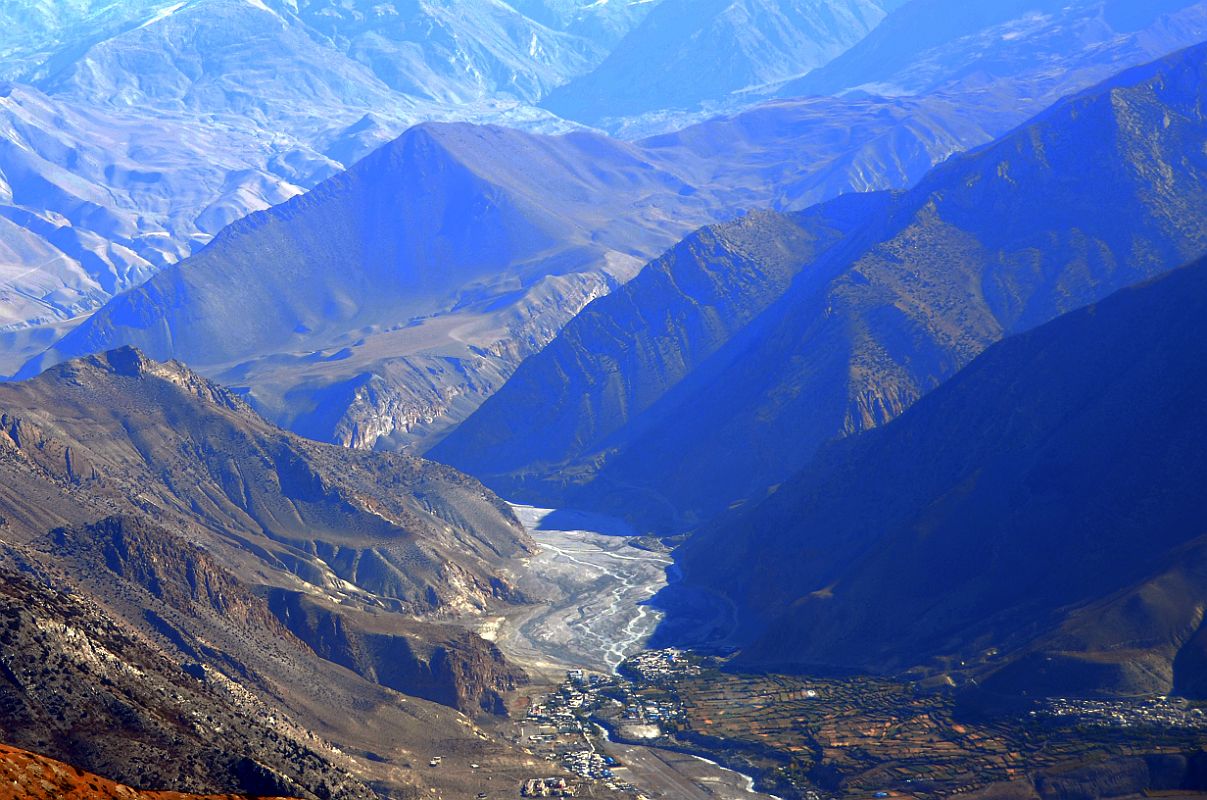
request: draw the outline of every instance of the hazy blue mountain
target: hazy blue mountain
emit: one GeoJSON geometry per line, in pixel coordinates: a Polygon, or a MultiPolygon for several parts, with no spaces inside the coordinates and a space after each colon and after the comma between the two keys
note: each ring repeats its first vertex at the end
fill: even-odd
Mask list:
{"type": "Polygon", "coordinates": [[[1045,106],[1068,89],[1071,74],[1082,73],[1080,81],[1100,80],[1130,63],[1156,58],[1202,39],[1207,33],[1207,4],[1197,0],[1155,0],[1146,3],[1127,0],[997,0],[970,4],[956,0],[913,0],[898,9],[864,39],[827,64],[777,90],[782,96],[829,95],[852,91],[894,96],[942,92],[997,93],[1001,96],[1045,106]]]}
{"type": "Polygon", "coordinates": [[[0,87],[0,192],[8,249],[0,258],[0,333],[6,344],[1,372],[10,372],[20,355],[54,333],[42,326],[64,324],[192,252],[231,221],[294,196],[392,139],[414,122],[426,119],[509,119],[520,125],[567,127],[524,105],[602,58],[602,49],[583,37],[546,28],[500,2],[400,4],[218,0],[80,3],[11,3],[0,7],[0,76],[12,82],[0,87]]]}
{"type": "MultiPolygon", "coordinates": [[[[670,7],[651,15],[622,42],[599,67],[555,91],[545,103],[549,108],[631,139],[679,128],[708,116],[739,111],[769,96],[788,98],[875,95],[883,97],[941,96],[969,111],[990,115],[996,110],[1014,108],[1024,116],[1032,115],[1066,94],[1102,80],[1127,67],[1149,61],[1207,38],[1207,4],[1199,0],[1166,0],[1154,3],[1107,0],[992,0],[975,4],[950,0],[876,3],[888,15],[847,47],[794,73],[789,67],[811,53],[819,40],[789,49],[782,59],[778,36],[761,41],[756,4],[732,4],[720,9],[719,22],[692,12],[671,15],[670,7]],[[697,43],[726,35],[723,20],[735,21],[736,41],[720,51],[728,55],[720,60],[697,43]],[[657,67],[644,74],[644,49],[662,51],[657,67]],[[761,79],[740,80],[757,72],[761,79]],[[661,15],[668,23],[655,27],[661,15]]],[[[847,6],[818,3],[825,19],[836,20],[847,6]]],[[[800,23],[776,19],[772,31],[792,31],[800,23]]],[[[766,18],[776,18],[785,8],[777,5],[766,18]]]]}
{"type": "Polygon", "coordinates": [[[592,0],[507,0],[508,4],[528,17],[549,28],[575,34],[596,42],[610,49],[646,16],[662,0],[622,0],[599,2],[592,0]]]}
{"type": "Polygon", "coordinates": [[[307,105],[329,90],[338,108],[393,91],[408,97],[468,102],[488,97],[532,100],[602,58],[603,52],[586,39],[546,28],[503,3],[484,0],[387,4],[325,0],[197,0],[153,3],[141,1],[107,8],[98,21],[95,14],[49,19],[40,39],[48,41],[32,59],[7,58],[3,66],[4,77],[103,102],[203,108],[211,112],[238,111],[242,101],[270,114],[290,113],[281,100],[290,96],[307,105]]]}
{"type": "Polygon", "coordinates": [[[250,388],[253,401],[276,421],[311,436],[357,446],[394,446],[430,438],[463,417],[506,380],[521,359],[539,350],[584,304],[608,291],[692,228],[755,207],[797,208],[848,190],[907,186],[948,155],[991,134],[951,106],[918,101],[905,105],[869,102],[783,102],[633,145],[586,133],[551,138],[490,127],[436,125],[417,128],[311,194],[233,227],[200,254],[112,303],[28,370],[67,356],[133,342],[155,355],[180,357],[231,384],[250,388]]]}
{"type": "Polygon", "coordinates": [[[152,123],[138,113],[109,112],[52,97],[26,86],[11,86],[0,96],[0,215],[6,228],[0,327],[23,322],[45,323],[89,312],[113,294],[145,280],[161,267],[173,262],[247,212],[269,207],[303,191],[300,187],[339,170],[339,164],[295,142],[258,142],[248,135],[235,140],[220,128],[197,128],[182,119],[163,118],[152,123]],[[186,155],[194,147],[213,154],[205,159],[186,155]]]}
{"type": "Polygon", "coordinates": [[[656,110],[697,107],[704,100],[718,100],[733,92],[801,75],[837,56],[866,35],[884,17],[886,4],[880,0],[741,0],[664,0],[614,48],[598,68],[552,92],[542,105],[561,116],[594,124],[609,118],[633,116],[656,110]]]}
{"type": "MultiPolygon", "coordinates": [[[[557,0],[397,3],[270,0],[132,0],[110,4],[74,0],[64,3],[11,3],[0,8],[0,76],[17,83],[2,88],[0,179],[20,196],[11,203],[0,194],[9,251],[0,256],[0,373],[8,373],[114,294],[198,249],[225,224],[295,195],[360,159],[420,120],[501,121],[528,129],[565,130],[568,124],[532,105],[554,87],[596,70],[604,81],[612,68],[599,64],[613,48],[634,62],[683,55],[690,84],[710,69],[724,68],[724,79],[763,80],[815,45],[856,18],[877,19],[895,3],[736,5],[721,10],[707,35],[739,61],[725,65],[711,55],[692,66],[693,45],[672,48],[640,31],[660,14],[655,30],[687,34],[708,15],[653,3],[585,3],[557,0]],[[797,37],[774,41],[769,31],[784,30],[797,37]]],[[[956,55],[942,61],[940,91],[912,97],[791,100],[786,118],[771,107],[737,121],[692,129],[690,150],[721,152],[731,141],[754,142],[754,153],[734,152],[785,187],[771,207],[797,207],[844,190],[906,185],[937,159],[1000,134],[1029,114],[1026,92],[1056,94],[1079,88],[1117,69],[1207,36],[1198,4],[1171,17],[1135,19],[1113,26],[1077,20],[1075,42],[1062,32],[1072,17],[1054,13],[1019,45],[991,26],[974,41],[1004,65],[950,91],[951,76],[967,73],[956,55]],[[809,140],[796,154],[809,160],[772,162],[782,150],[764,143],[792,129],[809,140]],[[1037,90],[1013,80],[1019,71],[1043,77],[1037,90]]],[[[660,110],[612,126],[628,135],[677,127],[673,78],[666,99],[648,97],[660,110]]],[[[906,23],[894,23],[889,41],[907,63],[917,44],[906,23]]],[[[743,108],[764,95],[745,93],[723,100],[717,108],[743,108]]],[[[616,84],[661,92],[646,74],[616,84]]],[[[942,30],[964,31],[960,14],[942,13],[942,30]]],[[[650,74],[674,76],[665,65],[650,74]]],[[[717,180],[733,176],[719,167],[717,180]]]]}
{"type": "MultiPolygon", "coordinates": [[[[994,342],[1207,251],[1207,157],[1201,147],[1207,124],[1199,111],[1207,81],[1207,46],[1199,46],[1129,72],[1056,106],[1001,140],[935,168],[916,188],[854,210],[863,216],[851,233],[816,257],[809,249],[799,250],[796,279],[775,303],[717,346],[688,325],[700,308],[716,305],[688,276],[762,268],[741,249],[712,248],[730,237],[725,227],[695,234],[616,294],[593,304],[431,453],[513,496],[621,510],[652,525],[685,524],[768,489],[802,466],[825,441],[887,422],[994,342]],[[665,275],[685,277],[677,298],[661,290],[665,275]],[[688,367],[668,374],[662,365],[669,359],[688,367]],[[544,430],[575,430],[571,437],[545,435],[544,430]]],[[[763,226],[761,251],[793,250],[783,233],[794,225],[765,217],[740,224],[763,226]]],[[[716,276],[707,285],[730,283],[716,276]]]]}
{"type": "Polygon", "coordinates": [[[1207,689],[1204,633],[1199,612],[1207,598],[1207,546],[1201,521],[1207,509],[1203,483],[1207,436],[1201,411],[1205,385],[1207,262],[1198,262],[993,346],[941,387],[885,427],[835,444],[762,503],[691,540],[680,553],[689,581],[732,599],[741,608],[745,631],[762,631],[741,657],[746,665],[898,671],[909,668],[979,679],[990,691],[1055,695],[1188,693],[1200,697],[1207,689]]]}
{"type": "Polygon", "coordinates": [[[96,41],[134,26],[175,4],[166,0],[124,0],[118,3],[107,0],[22,0],[4,3],[0,10],[5,24],[0,31],[0,56],[8,73],[35,68],[66,42],[75,43],[77,47],[87,41],[96,41]]]}
{"type": "MultiPolygon", "coordinates": [[[[540,117],[520,100],[447,103],[434,99],[536,92],[551,79],[540,58],[516,88],[442,69],[459,41],[473,38],[473,70],[513,71],[504,57],[531,26],[497,3],[453,13],[441,3],[406,8],[383,24],[393,38],[377,35],[375,17],[358,4],[261,5],[233,0],[196,0],[129,14],[92,40],[81,37],[96,21],[56,27],[54,66],[26,76],[58,94],[15,85],[3,108],[10,120],[0,168],[17,191],[10,203],[0,197],[11,245],[1,261],[6,317],[0,332],[0,373],[12,373],[110,297],[204,246],[226,223],[296,195],[394,138],[412,116],[498,118],[539,126],[540,117]],[[409,79],[431,89],[423,98],[400,90],[409,79]],[[418,61],[412,37],[434,25],[418,61]]],[[[846,191],[908,187],[948,155],[989,140],[1022,121],[1029,107],[989,95],[928,94],[904,98],[862,96],[782,100],[630,145],[593,143],[589,149],[514,138],[499,145],[517,167],[500,174],[490,135],[461,138],[480,181],[415,160],[415,186],[442,200],[421,214],[448,218],[493,198],[498,185],[519,202],[519,217],[556,219],[547,230],[549,253],[526,250],[449,273],[440,293],[410,293],[387,312],[337,312],[324,325],[300,324],[270,310],[241,350],[227,348],[220,328],[206,354],[190,348],[159,349],[142,334],[130,337],[160,355],[186,355],[209,374],[243,387],[273,420],[315,437],[361,446],[401,446],[437,437],[504,382],[521,359],[541,348],[573,314],[692,228],[754,208],[799,209],[846,191]],[[574,193],[589,193],[601,210],[576,201],[555,208],[574,193]],[[628,174],[635,160],[652,166],[640,180],[628,174]],[[489,288],[475,283],[489,269],[499,273],[489,288]],[[641,200],[647,177],[654,193],[641,200]]],[[[361,302],[370,285],[331,260],[329,248],[298,251],[305,272],[318,271],[304,312],[361,302]],[[350,275],[357,288],[344,287],[331,275],[350,275]]],[[[570,4],[542,5],[552,42],[569,42],[570,4]]],[[[96,338],[95,328],[62,351],[76,354],[127,340],[120,327],[96,338]]],[[[590,7],[582,15],[636,22],[642,11],[590,7]]],[[[416,248],[440,248],[415,237],[446,235],[422,222],[407,234],[416,248]]],[[[357,236],[396,236],[387,213],[357,236]]],[[[1155,47],[1177,38],[1149,27],[1134,36],[1155,47]]],[[[383,183],[372,190],[391,208],[406,207],[383,183]]],[[[196,308],[242,302],[217,290],[196,308]]],[[[273,308],[292,305],[290,285],[273,308]]],[[[469,225],[467,237],[489,236],[469,225]]]]}

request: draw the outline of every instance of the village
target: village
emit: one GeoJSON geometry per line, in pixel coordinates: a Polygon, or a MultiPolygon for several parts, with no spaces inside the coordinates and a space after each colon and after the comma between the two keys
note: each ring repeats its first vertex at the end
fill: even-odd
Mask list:
{"type": "Polygon", "coordinates": [[[1126,729],[1137,728],[1160,728],[1170,730],[1207,730],[1207,713],[1184,698],[1162,696],[1150,699],[1104,700],[1053,699],[1045,702],[1041,708],[1029,713],[1033,718],[1067,724],[1077,724],[1089,727],[1126,729]]]}
{"type": "Polygon", "coordinates": [[[1156,749],[1185,747],[1201,741],[1207,726],[1207,714],[1195,704],[1176,696],[1117,700],[1053,700],[1040,703],[1023,718],[965,721],[954,719],[951,695],[875,678],[804,679],[773,675],[743,675],[725,672],[717,660],[673,649],[643,651],[623,661],[614,677],[570,671],[558,690],[533,703],[526,719],[531,743],[547,747],[548,757],[581,778],[633,798],[644,796],[625,779],[626,769],[603,751],[607,741],[686,750],[735,764],[742,772],[761,775],[783,797],[816,798],[842,796],[874,798],[903,792],[915,796],[968,790],[1071,759],[1095,759],[1122,752],[1110,731],[1121,729],[1144,732],[1156,749]],[[815,767],[824,759],[830,769],[844,774],[842,787],[817,785],[828,773],[815,767]]]}
{"type": "Polygon", "coordinates": [[[587,786],[600,786],[621,796],[640,800],[646,796],[623,776],[623,765],[604,751],[604,744],[612,735],[626,740],[653,741],[681,724],[685,713],[681,704],[670,699],[649,697],[649,688],[678,677],[699,674],[699,667],[692,665],[680,650],[666,649],[639,653],[623,663],[620,676],[610,676],[579,670],[568,671],[563,682],[553,692],[533,698],[519,727],[521,744],[580,779],[578,784],[559,777],[534,776],[524,782],[520,792],[523,797],[580,797],[587,786]]]}
{"type": "Polygon", "coordinates": [[[1198,705],[1176,697],[1120,700],[1052,700],[1039,703],[1021,718],[974,722],[954,720],[951,696],[875,678],[803,679],[777,675],[744,675],[725,672],[717,659],[672,649],[643,651],[624,660],[613,676],[572,669],[554,689],[529,697],[516,726],[516,741],[551,765],[548,774],[532,774],[518,789],[521,797],[612,797],[634,800],[676,796],[660,787],[638,785],[622,754],[651,747],[705,756],[734,766],[742,773],[760,775],[778,796],[795,798],[925,796],[972,789],[1071,759],[1093,759],[1122,752],[1111,730],[1151,731],[1149,745],[1176,749],[1202,741],[1207,715],[1198,705]],[[815,768],[824,758],[827,768],[844,775],[842,787],[818,785],[827,772],[815,768]]]}

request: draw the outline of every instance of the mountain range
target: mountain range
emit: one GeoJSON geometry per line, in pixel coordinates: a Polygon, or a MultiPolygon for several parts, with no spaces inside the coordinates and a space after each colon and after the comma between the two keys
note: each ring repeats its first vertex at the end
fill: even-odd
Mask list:
{"type": "Polygon", "coordinates": [[[737,605],[747,645],[738,660],[761,669],[850,670],[943,675],[1000,695],[1067,696],[1179,694],[1200,698],[1207,689],[1201,609],[1207,595],[1203,520],[1204,431],[1196,407],[1204,385],[1202,320],[1207,308],[1207,262],[1199,261],[992,346],[950,380],[885,427],[834,444],[764,501],[689,540],[679,555],[689,583],[723,595],[737,605]]]}
{"type": "Polygon", "coordinates": [[[1204,371],[1207,342],[1207,2],[1187,0],[507,0],[38,0],[0,5],[0,717],[0,794],[176,800],[246,796],[324,800],[493,796],[580,759],[563,750],[602,747],[584,713],[553,742],[503,718],[541,703],[548,675],[575,667],[581,631],[618,660],[640,645],[697,648],[696,655],[649,654],[604,690],[567,674],[581,708],[665,677],[674,698],[634,712],[662,734],[624,751],[633,774],[681,778],[682,767],[642,763],[645,750],[674,740],[805,797],[843,785],[837,750],[868,763],[858,787],[934,794],[926,775],[887,749],[962,754],[991,778],[954,766],[950,785],[978,799],[1094,800],[1136,787],[1200,786],[1202,716],[1178,697],[1207,700],[1204,371]],[[1125,701],[1161,695],[1093,731],[1018,713],[1042,697],[1125,701]],[[628,605],[662,575],[661,628],[642,645],[652,610],[628,605]],[[1128,722],[1176,706],[1171,741],[1128,722]],[[1103,752],[1135,758],[1094,773],[1103,752]]]}
{"type": "MultiPolygon", "coordinates": [[[[384,4],[229,0],[100,4],[82,1],[68,5],[37,3],[4,9],[7,38],[0,39],[0,146],[0,219],[8,246],[0,261],[0,373],[11,374],[111,297],[200,249],[228,223],[296,196],[362,158],[418,120],[494,121],[552,133],[571,125],[532,105],[574,77],[594,75],[624,95],[651,81],[605,65],[701,53],[699,24],[738,60],[717,77],[796,74],[839,50],[901,15],[878,39],[909,55],[917,40],[907,6],[863,0],[834,9],[815,3],[718,6],[707,14],[658,12],[659,4],[534,2],[424,3],[386,14],[384,4]],[[781,31],[784,38],[744,39],[746,30],[781,31]],[[819,52],[798,45],[818,32],[827,43],[819,52]],[[691,24],[659,24],[682,17],[691,24]]],[[[1021,73],[1043,84],[1045,101],[1199,39],[1205,29],[1201,4],[1174,4],[1161,15],[1123,25],[1110,15],[1049,13],[1028,39],[1002,39],[999,15],[944,46],[965,54],[969,36],[986,57],[1015,59],[980,85],[951,81],[967,72],[967,63],[950,54],[937,62],[935,85],[904,99],[846,92],[841,80],[804,94],[847,94],[772,104],[729,125],[694,128],[694,146],[739,156],[749,141],[785,187],[833,175],[815,202],[843,190],[909,186],[940,158],[998,136],[1028,115],[1021,73]],[[801,149],[767,147],[758,124],[771,136],[797,126],[807,140],[801,149]],[[836,136],[835,120],[850,120],[858,139],[836,136]],[[1079,25],[1074,43],[1061,36],[1073,19],[1079,25]]],[[[671,110],[678,101],[650,97],[657,109],[608,125],[630,137],[682,127],[710,112],[671,110]]],[[[341,375],[337,394],[395,398],[398,381],[378,374],[384,370],[341,375]]],[[[399,412],[378,408],[387,440],[393,423],[441,415],[444,401],[424,389],[399,412]]],[[[739,111],[774,95],[777,89],[732,93],[712,78],[716,110],[739,111]]],[[[733,198],[708,219],[685,218],[677,233],[769,201],[765,194],[740,203],[733,198]]],[[[651,74],[710,75],[719,62],[660,65],[651,74]]],[[[475,397],[510,374],[508,365],[458,391],[475,397]]],[[[597,280],[576,299],[607,288],[597,280]]],[[[579,308],[571,301],[552,329],[579,308]]]]}
{"type": "Polygon", "coordinates": [[[651,4],[584,9],[565,24],[583,26],[582,35],[546,27],[501,2],[391,4],[231,0],[10,4],[0,11],[4,30],[0,35],[0,193],[8,246],[0,265],[0,320],[10,353],[23,353],[116,295],[207,242],[226,224],[311,188],[423,119],[507,119],[519,125],[567,127],[529,105],[553,86],[592,66],[605,52],[591,37],[613,38],[651,4]]]}
{"type": "Polygon", "coordinates": [[[900,0],[792,0],[783,3],[770,0],[663,0],[609,54],[597,68],[553,90],[541,104],[560,116],[592,124],[671,109],[695,109],[705,100],[720,101],[735,92],[800,76],[836,57],[868,34],[900,0]]]}
{"type": "Polygon", "coordinates": [[[229,227],[208,247],[109,303],[25,368],[24,376],[64,358],[132,343],[156,358],[178,358],[227,384],[247,389],[247,398],[272,420],[313,438],[361,447],[427,446],[502,384],[522,359],[538,351],[582,306],[628,280],[642,264],[698,225],[761,204],[792,208],[848,190],[905,185],[967,141],[989,135],[976,121],[962,121],[950,106],[917,103],[904,110],[870,101],[840,108],[824,101],[787,102],[634,144],[584,132],[549,137],[490,126],[420,125],[314,191],[229,227]],[[820,124],[843,114],[852,127],[838,142],[820,124]]]}
{"type": "Polygon", "coordinates": [[[1201,112],[1207,48],[1198,46],[1128,72],[1059,104],[992,144],[942,164],[908,192],[860,196],[786,217],[763,215],[695,233],[623,288],[587,307],[538,355],[526,361],[507,384],[430,453],[468,471],[509,496],[623,512],[663,531],[691,525],[772,488],[804,465],[826,441],[883,424],[943,382],[993,342],[1196,257],[1207,248],[1207,229],[1198,210],[1207,206],[1207,163],[1197,143],[1207,134],[1201,112]],[[839,240],[817,253],[794,242],[810,226],[841,209],[839,240]],[[745,281],[756,281],[771,303],[725,328],[726,305],[754,296],[745,281]]]}

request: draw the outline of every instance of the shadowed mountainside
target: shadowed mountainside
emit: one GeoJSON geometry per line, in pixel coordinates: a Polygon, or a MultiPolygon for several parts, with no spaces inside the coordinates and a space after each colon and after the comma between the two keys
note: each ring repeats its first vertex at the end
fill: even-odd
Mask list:
{"type": "MultiPolygon", "coordinates": [[[[1200,210],[1207,205],[1207,161],[1200,146],[1207,127],[1202,111],[1207,49],[1200,45],[1127,73],[1058,105],[998,141],[934,169],[915,189],[868,201],[846,237],[819,253],[803,248],[790,269],[797,276],[783,289],[767,284],[777,301],[718,340],[702,338],[687,324],[710,299],[706,291],[697,298],[691,275],[710,275],[705,287],[732,285],[732,270],[756,271],[762,264],[708,247],[727,236],[725,226],[695,234],[615,295],[596,301],[432,453],[514,497],[622,512],[650,527],[676,527],[703,519],[773,486],[803,466],[826,441],[883,424],[945,380],[993,342],[1201,255],[1207,248],[1207,230],[1200,210]],[[683,276],[685,290],[668,297],[665,276],[683,276]],[[572,432],[567,436],[536,433],[534,419],[546,430],[572,432]],[[667,372],[665,362],[688,366],[667,372]]],[[[793,254],[777,231],[789,231],[827,206],[783,221],[757,216],[737,225],[762,227],[763,252],[793,254]]]]}
{"type": "Polygon", "coordinates": [[[1201,698],[1207,690],[1207,648],[1201,622],[1207,595],[1207,544],[1203,414],[1207,262],[1200,261],[991,347],[956,376],[884,428],[836,443],[767,499],[696,536],[679,553],[689,583],[728,597],[740,609],[747,646],[737,661],[747,668],[946,672],[962,682],[976,678],[987,692],[1057,696],[1182,693],[1201,698]]]}
{"type": "Polygon", "coordinates": [[[628,279],[639,266],[700,224],[760,205],[794,208],[849,190],[908,185],[937,161],[990,132],[949,105],[918,102],[901,108],[874,101],[853,103],[787,102],[633,145],[590,134],[547,137],[490,127],[431,125],[417,128],[309,194],[233,225],[197,255],[116,299],[22,371],[27,376],[61,359],[132,343],[157,358],[177,357],[227,384],[246,388],[248,400],[274,421],[313,438],[362,447],[431,443],[503,383],[522,359],[540,350],[580,308],[628,279]],[[851,123],[841,138],[826,132],[839,117],[851,123]]]}

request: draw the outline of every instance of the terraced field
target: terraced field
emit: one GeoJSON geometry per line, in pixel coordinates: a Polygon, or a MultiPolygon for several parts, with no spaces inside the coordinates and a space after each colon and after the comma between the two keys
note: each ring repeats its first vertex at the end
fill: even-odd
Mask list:
{"type": "Polygon", "coordinates": [[[1048,796],[1073,796],[1092,783],[1118,783],[1120,796],[1148,791],[1179,791],[1195,787],[1195,771],[1203,768],[1207,729],[1202,713],[1184,701],[1160,698],[1079,705],[1061,701],[1030,706],[1028,711],[988,717],[958,706],[952,692],[865,677],[841,679],[806,679],[773,675],[742,675],[706,668],[699,673],[638,682],[640,696],[648,703],[668,703],[682,710],[676,722],[662,726],[667,735],[662,743],[708,753],[760,777],[760,785],[786,797],[841,796],[848,799],[893,796],[932,797],[988,791],[1035,798],[1037,786],[1047,787],[1048,796]]]}

